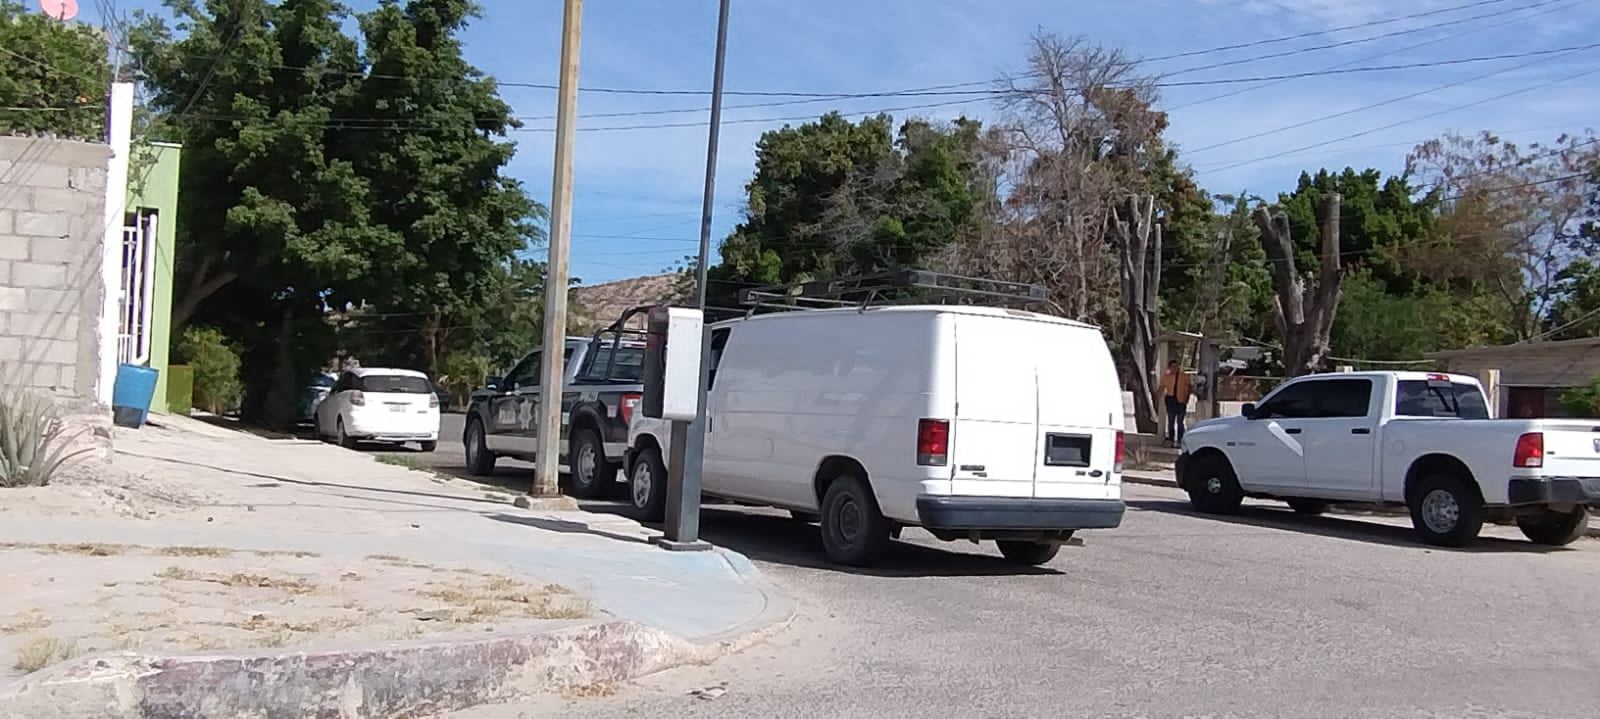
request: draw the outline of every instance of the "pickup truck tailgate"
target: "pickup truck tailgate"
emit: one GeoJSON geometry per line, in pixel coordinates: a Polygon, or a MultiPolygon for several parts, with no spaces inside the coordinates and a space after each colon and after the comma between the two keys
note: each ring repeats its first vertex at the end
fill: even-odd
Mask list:
{"type": "Polygon", "coordinates": [[[1574,422],[1546,423],[1543,429],[1544,457],[1543,468],[1546,474],[1554,476],[1577,477],[1600,477],[1600,421],[1588,422],[1574,422]]]}

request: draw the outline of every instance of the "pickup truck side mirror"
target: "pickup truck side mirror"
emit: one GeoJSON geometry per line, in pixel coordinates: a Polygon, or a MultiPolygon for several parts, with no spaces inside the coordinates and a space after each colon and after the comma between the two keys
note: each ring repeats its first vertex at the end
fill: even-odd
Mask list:
{"type": "Polygon", "coordinates": [[[1257,415],[1257,404],[1247,402],[1242,405],[1241,410],[1241,415],[1247,419],[1255,419],[1257,415]]]}

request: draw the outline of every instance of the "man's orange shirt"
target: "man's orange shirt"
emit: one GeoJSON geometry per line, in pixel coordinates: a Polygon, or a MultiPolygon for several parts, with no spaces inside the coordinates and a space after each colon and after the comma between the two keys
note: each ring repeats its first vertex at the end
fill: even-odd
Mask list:
{"type": "Polygon", "coordinates": [[[1181,404],[1189,401],[1191,392],[1190,381],[1187,373],[1180,370],[1176,371],[1169,370],[1164,372],[1160,382],[1160,387],[1163,397],[1174,396],[1181,404]]]}

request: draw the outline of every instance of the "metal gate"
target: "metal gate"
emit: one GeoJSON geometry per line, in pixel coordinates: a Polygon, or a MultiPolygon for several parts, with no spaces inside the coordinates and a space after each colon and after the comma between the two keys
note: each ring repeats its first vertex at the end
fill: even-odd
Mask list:
{"type": "Polygon", "coordinates": [[[127,215],[122,236],[122,259],[119,303],[118,362],[139,365],[147,365],[151,354],[151,325],[153,298],[153,285],[157,215],[154,211],[141,208],[127,215]]]}

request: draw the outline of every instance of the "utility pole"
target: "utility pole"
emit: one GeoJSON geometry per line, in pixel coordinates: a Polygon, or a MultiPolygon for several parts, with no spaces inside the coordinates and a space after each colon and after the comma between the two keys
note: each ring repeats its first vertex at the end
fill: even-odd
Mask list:
{"type": "MultiPolygon", "coordinates": [[[[707,550],[711,546],[699,539],[701,480],[706,429],[707,401],[711,356],[710,327],[705,325],[702,329],[696,417],[685,428],[681,422],[673,422],[671,441],[678,459],[669,470],[668,497],[666,511],[665,536],[656,543],[670,550],[707,550]]],[[[703,313],[706,309],[711,226],[713,218],[716,164],[719,140],[729,6],[729,0],[720,0],[714,66],[707,154],[697,268],[696,297],[697,306],[703,313]]]]}
{"type": "Polygon", "coordinates": [[[568,269],[573,171],[572,163],[578,83],[578,64],[582,0],[564,0],[561,52],[548,251],[546,264],[542,353],[537,424],[537,449],[532,497],[550,497],[558,495],[558,465],[564,366],[564,348],[567,313],[568,269]]]}

